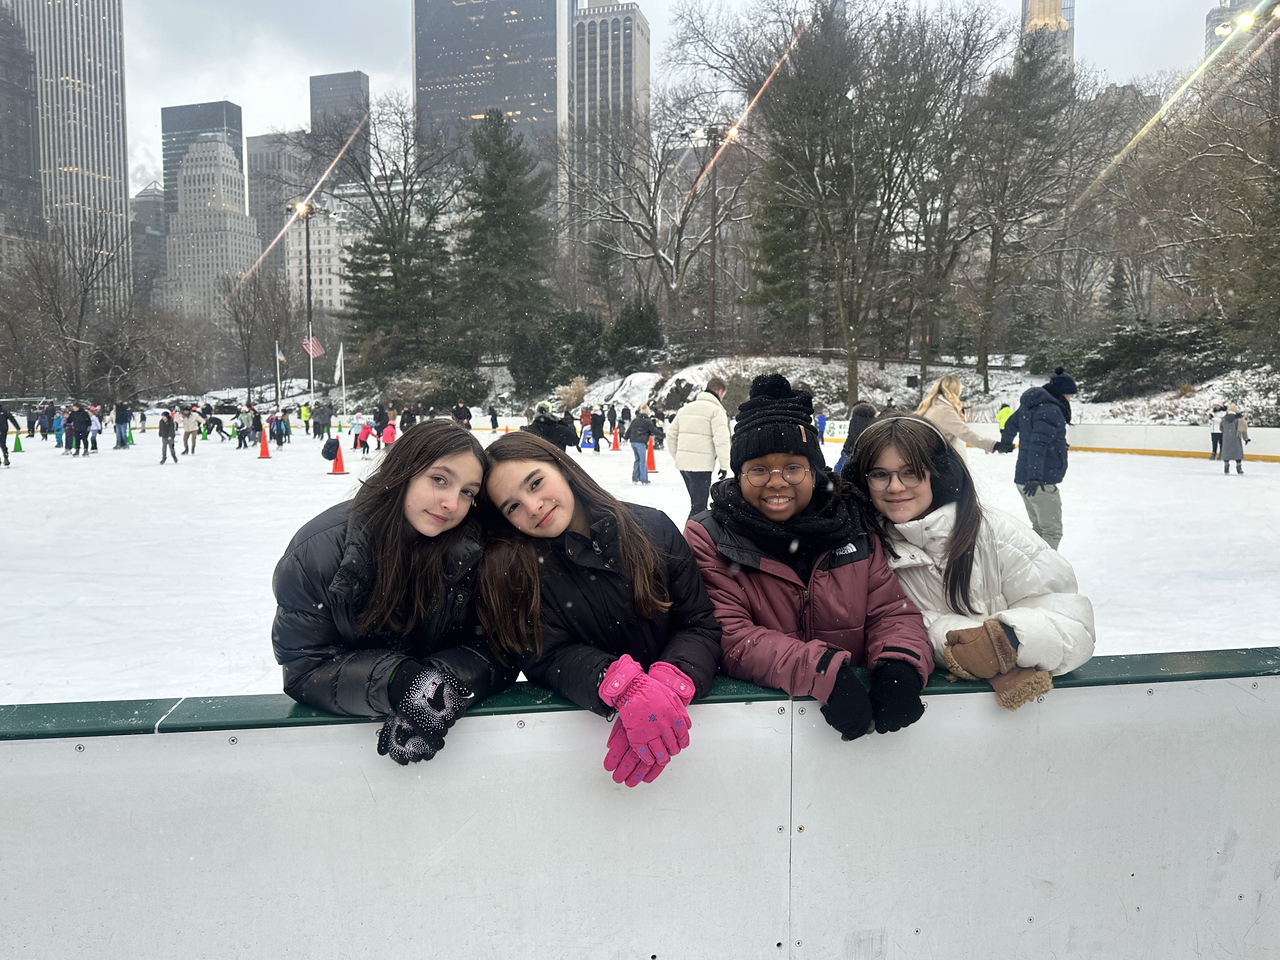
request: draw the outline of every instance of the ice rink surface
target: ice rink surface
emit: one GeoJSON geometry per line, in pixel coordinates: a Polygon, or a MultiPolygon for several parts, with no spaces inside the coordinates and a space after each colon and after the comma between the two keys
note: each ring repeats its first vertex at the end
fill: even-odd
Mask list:
{"type": "MultiPolygon", "coordinates": [[[[343,435],[348,476],[330,476],[317,441],[300,433],[267,461],[231,442],[208,441],[174,465],[159,466],[159,441],[153,428],[129,451],[111,451],[111,436],[100,437],[101,452],[86,460],[62,456],[52,440],[23,439],[25,449],[0,476],[0,498],[6,507],[0,540],[0,704],[270,693],[282,688],[268,638],[274,606],[270,583],[272,570],[296,528],[328,506],[351,496],[376,459],[351,458],[350,437],[343,435]]],[[[1244,476],[1223,476],[1221,464],[1204,460],[1073,452],[1063,494],[1065,536],[1061,546],[1096,609],[1099,654],[1111,654],[1280,645],[1276,604],[1280,597],[1280,464],[1246,462],[1244,476]]],[[[662,450],[650,487],[631,485],[631,450],[580,454],[585,468],[619,498],[662,508],[683,528],[689,505],[679,474],[662,450]]],[[[1012,480],[1015,458],[969,450],[970,464],[985,500],[1023,520],[1025,513],[1012,480]]],[[[828,459],[834,463],[839,445],[827,444],[828,459]]],[[[476,433],[485,444],[493,437],[487,429],[476,433]]]]}

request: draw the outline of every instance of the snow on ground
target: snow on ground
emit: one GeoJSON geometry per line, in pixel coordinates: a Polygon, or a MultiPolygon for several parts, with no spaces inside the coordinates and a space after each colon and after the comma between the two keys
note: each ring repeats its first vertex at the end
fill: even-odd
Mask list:
{"type": "MultiPolygon", "coordinates": [[[[317,442],[300,432],[268,461],[229,442],[207,441],[177,464],[158,465],[160,444],[153,427],[128,451],[103,450],[88,460],[61,456],[50,441],[26,439],[10,470],[0,470],[0,490],[8,506],[0,562],[5,601],[0,624],[0,704],[279,692],[280,674],[271,654],[269,634],[274,608],[270,585],[272,569],[296,528],[331,504],[349,496],[377,459],[350,458],[349,438],[343,444],[349,476],[329,476],[317,442]]],[[[1063,491],[1066,535],[1062,544],[1097,612],[1099,654],[1280,645],[1280,625],[1272,614],[1280,586],[1274,546],[1280,536],[1280,464],[1245,462],[1245,476],[1222,476],[1220,464],[1190,459],[1075,453],[1063,491]]],[[[683,527],[688,505],[679,475],[661,450],[651,487],[630,484],[631,452],[581,453],[591,475],[621,498],[660,507],[683,527]]],[[[986,500],[1022,519],[1024,512],[1012,478],[1015,457],[970,452],[970,462],[986,500]]],[[[839,456],[838,444],[826,445],[830,461],[839,456]]]]}

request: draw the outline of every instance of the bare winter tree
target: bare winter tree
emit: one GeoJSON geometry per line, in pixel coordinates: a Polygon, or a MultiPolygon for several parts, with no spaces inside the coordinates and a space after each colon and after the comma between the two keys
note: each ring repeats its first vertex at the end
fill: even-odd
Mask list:
{"type": "MultiPolygon", "coordinates": [[[[760,173],[779,213],[785,206],[804,216],[823,254],[843,343],[849,358],[847,388],[850,403],[859,397],[857,356],[869,331],[889,302],[907,294],[907,276],[898,262],[908,225],[923,237],[917,217],[949,215],[950,203],[928,198],[954,186],[925,186],[927,166],[939,160],[929,149],[959,136],[965,113],[962,102],[995,45],[989,14],[973,9],[931,10],[900,5],[884,6],[865,0],[802,10],[781,2],[759,9],[753,19],[732,21],[687,6],[678,16],[677,56],[685,66],[709,72],[748,99],[757,98],[743,140],[761,159],[760,173]]],[[[952,251],[941,253],[942,262],[954,264],[952,251]]],[[[965,242],[963,224],[953,242],[965,242]]]]}
{"type": "Polygon", "coordinates": [[[606,123],[559,145],[558,164],[564,190],[561,222],[569,240],[583,245],[601,260],[629,264],[644,295],[662,305],[668,319],[680,314],[692,268],[707,252],[720,231],[747,217],[744,189],[749,166],[734,142],[737,131],[718,112],[708,91],[691,87],[654,88],[649,118],[627,125],[606,123]]]}
{"type": "Polygon", "coordinates": [[[74,244],[60,227],[51,226],[48,241],[26,241],[17,265],[12,292],[5,298],[29,317],[36,336],[45,344],[50,368],[57,386],[75,397],[87,397],[92,386],[91,365],[102,330],[112,322],[113,314],[122,308],[123,292],[114,286],[119,259],[124,256],[123,242],[112,245],[106,225],[101,223],[74,244]]]}

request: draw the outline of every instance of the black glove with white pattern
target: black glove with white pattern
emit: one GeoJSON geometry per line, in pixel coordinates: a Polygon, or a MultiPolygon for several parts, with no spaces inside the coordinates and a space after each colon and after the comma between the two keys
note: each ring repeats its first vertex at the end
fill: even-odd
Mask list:
{"type": "Polygon", "coordinates": [[[444,745],[444,737],[448,730],[476,699],[471,690],[450,672],[432,665],[415,667],[415,661],[405,661],[390,684],[389,694],[397,714],[387,720],[379,735],[378,753],[389,756],[402,765],[433,757],[444,745]]]}

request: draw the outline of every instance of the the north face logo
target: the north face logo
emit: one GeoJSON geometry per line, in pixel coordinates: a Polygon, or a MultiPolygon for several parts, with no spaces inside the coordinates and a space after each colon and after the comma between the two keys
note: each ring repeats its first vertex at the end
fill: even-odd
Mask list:
{"type": "Polygon", "coordinates": [[[854,543],[850,542],[834,551],[836,555],[841,556],[857,553],[857,549],[854,543]]]}

